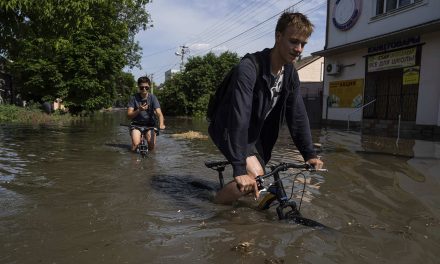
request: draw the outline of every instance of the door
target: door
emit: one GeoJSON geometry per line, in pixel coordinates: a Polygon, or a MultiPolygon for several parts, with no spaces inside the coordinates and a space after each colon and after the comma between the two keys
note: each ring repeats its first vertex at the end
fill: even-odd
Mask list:
{"type": "Polygon", "coordinates": [[[408,85],[403,85],[403,68],[371,73],[367,74],[365,89],[365,103],[370,102],[376,98],[375,102],[364,108],[363,117],[367,119],[397,120],[400,114],[403,121],[415,121],[417,108],[418,84],[408,85]]]}

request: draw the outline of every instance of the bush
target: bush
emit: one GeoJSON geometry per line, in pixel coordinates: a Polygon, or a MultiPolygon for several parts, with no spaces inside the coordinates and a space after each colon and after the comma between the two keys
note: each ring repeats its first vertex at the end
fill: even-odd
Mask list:
{"type": "Polygon", "coordinates": [[[42,123],[57,122],[70,121],[73,117],[68,114],[61,114],[57,111],[53,114],[49,115],[43,112],[40,108],[35,105],[30,106],[25,108],[12,105],[2,104],[0,107],[0,123],[14,122],[19,123],[42,123]]]}

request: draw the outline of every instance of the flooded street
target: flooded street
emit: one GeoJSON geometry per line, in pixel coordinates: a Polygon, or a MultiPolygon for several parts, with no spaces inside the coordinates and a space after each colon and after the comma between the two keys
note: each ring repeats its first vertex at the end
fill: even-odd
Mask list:
{"type": "MultiPolygon", "coordinates": [[[[177,136],[190,131],[195,131],[207,136],[207,123],[200,121],[168,117],[166,121],[167,128],[158,138],[158,147],[144,160],[129,151],[128,129],[119,123],[126,123],[125,112],[100,113],[91,118],[66,125],[25,126],[21,125],[0,125],[0,263],[437,263],[440,256],[440,142],[401,139],[396,146],[395,139],[366,136],[353,132],[321,129],[314,131],[314,142],[322,144],[321,155],[329,172],[319,174],[307,174],[307,187],[301,211],[304,216],[329,226],[331,230],[318,230],[300,225],[278,221],[274,207],[265,213],[255,209],[256,203],[251,199],[245,199],[233,206],[216,205],[210,202],[217,184],[217,173],[204,167],[204,160],[221,159],[221,155],[207,138],[190,139],[177,136]]],[[[274,152],[272,162],[290,161],[294,154],[287,130],[283,130],[274,152]]],[[[301,189],[298,182],[295,197],[301,189]]],[[[231,179],[227,169],[226,180],[231,179]]]]}

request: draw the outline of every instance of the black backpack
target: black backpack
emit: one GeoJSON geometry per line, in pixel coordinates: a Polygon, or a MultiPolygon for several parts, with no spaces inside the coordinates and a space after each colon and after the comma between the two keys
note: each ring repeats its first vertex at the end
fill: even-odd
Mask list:
{"type": "MultiPolygon", "coordinates": [[[[230,85],[229,84],[232,76],[236,67],[235,65],[225,76],[220,84],[217,88],[214,94],[211,95],[208,104],[207,114],[206,115],[208,122],[213,122],[215,118],[218,107],[223,101],[225,96],[227,93],[230,85]]],[[[259,68],[259,64],[257,58],[255,54],[246,54],[242,59],[249,57],[254,65],[255,65],[257,74],[257,78],[258,78],[259,68]]]]}

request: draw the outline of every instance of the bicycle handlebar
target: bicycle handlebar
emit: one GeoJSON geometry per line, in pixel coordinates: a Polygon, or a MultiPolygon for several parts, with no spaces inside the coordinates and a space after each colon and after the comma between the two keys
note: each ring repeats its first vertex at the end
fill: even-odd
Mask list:
{"type": "Polygon", "coordinates": [[[156,135],[159,135],[160,131],[160,128],[148,126],[144,126],[139,124],[120,124],[121,126],[132,127],[139,130],[143,133],[149,130],[154,130],[156,135]]]}
{"type": "Polygon", "coordinates": [[[326,169],[316,169],[311,165],[307,163],[300,164],[298,163],[281,163],[279,164],[271,167],[271,171],[263,175],[258,176],[255,178],[259,190],[264,189],[263,183],[265,179],[274,175],[281,171],[285,171],[291,168],[298,169],[300,169],[312,172],[319,171],[325,172],[328,170],[326,169]]]}

